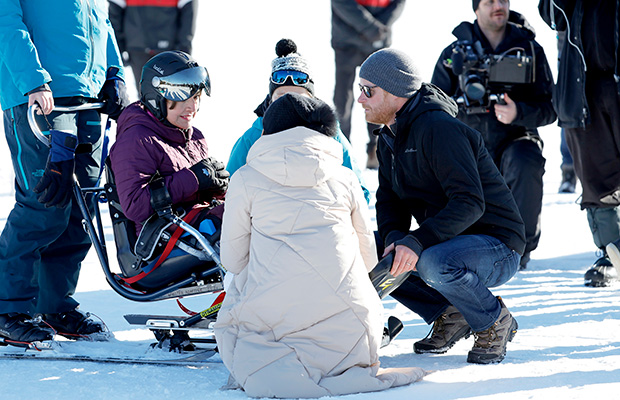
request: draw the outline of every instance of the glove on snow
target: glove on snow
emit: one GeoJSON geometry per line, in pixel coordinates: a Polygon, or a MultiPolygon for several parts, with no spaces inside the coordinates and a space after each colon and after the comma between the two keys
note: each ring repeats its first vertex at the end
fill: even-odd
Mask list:
{"type": "Polygon", "coordinates": [[[119,117],[124,108],[130,103],[127,95],[126,88],[124,81],[116,75],[119,71],[118,68],[112,67],[107,70],[107,78],[98,96],[98,100],[104,102],[104,106],[101,110],[102,113],[106,114],[111,118],[115,120],[119,117]]]}
{"type": "Polygon", "coordinates": [[[57,130],[50,130],[51,138],[51,147],[46,167],[43,175],[41,179],[34,189],[35,193],[39,194],[38,201],[48,207],[55,206],[61,208],[65,208],[72,196],[73,177],[75,166],[74,152],[77,145],[77,138],[74,134],[57,130]]]}
{"type": "Polygon", "coordinates": [[[223,193],[227,190],[230,174],[225,168],[225,166],[222,162],[218,161],[211,157],[202,160],[189,169],[196,175],[199,185],[198,192],[206,192],[209,194],[216,194],[223,193]]]}

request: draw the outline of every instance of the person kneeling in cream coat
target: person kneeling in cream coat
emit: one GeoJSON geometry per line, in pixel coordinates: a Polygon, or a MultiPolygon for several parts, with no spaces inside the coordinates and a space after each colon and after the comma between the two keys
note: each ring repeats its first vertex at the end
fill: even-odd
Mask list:
{"type": "Polygon", "coordinates": [[[369,223],[369,210],[354,172],[342,166],[342,149],[331,137],[338,131],[334,111],[320,100],[289,93],[272,104],[264,115],[264,134],[251,148],[246,165],[233,175],[228,188],[221,239],[221,258],[224,266],[234,275],[214,327],[221,358],[231,374],[228,388],[243,388],[249,396],[309,398],[381,390],[414,382],[422,378],[426,373],[421,368],[379,369],[378,353],[383,327],[381,302],[367,275],[377,262],[374,236],[369,223]]]}

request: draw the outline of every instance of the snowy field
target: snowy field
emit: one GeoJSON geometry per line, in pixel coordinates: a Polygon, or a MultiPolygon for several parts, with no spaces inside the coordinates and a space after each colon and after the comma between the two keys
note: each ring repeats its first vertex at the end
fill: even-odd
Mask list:
{"type": "MultiPolygon", "coordinates": [[[[513,342],[509,344],[507,358],[500,364],[487,366],[467,364],[466,356],[473,343],[473,338],[460,342],[444,355],[415,355],[412,350],[413,343],[426,335],[429,328],[419,317],[389,298],[384,301],[385,316],[395,315],[403,321],[405,329],[392,345],[382,350],[381,364],[386,367],[418,366],[434,372],[416,384],[383,392],[342,396],[347,399],[430,399],[443,400],[466,399],[620,399],[620,286],[598,289],[583,287],[583,274],[597,257],[584,213],[577,206],[578,194],[557,194],[560,178],[559,128],[552,125],[541,129],[547,161],[541,241],[526,271],[520,272],[508,283],[493,292],[501,296],[519,323],[519,330],[513,342]]],[[[212,81],[212,97],[204,102],[196,125],[205,132],[213,155],[225,161],[234,142],[254,121],[253,110],[266,94],[275,43],[282,37],[292,38],[313,67],[317,96],[331,102],[334,75],[333,52],[330,46],[330,8],[327,0],[269,0],[262,2],[243,1],[239,2],[201,2],[195,43],[195,57],[208,68],[212,81]]],[[[229,374],[218,358],[200,368],[91,364],[71,362],[0,361],[0,399],[39,399],[246,399],[242,391],[220,391],[229,374]]],[[[102,318],[116,337],[112,343],[85,343],[97,354],[120,355],[143,351],[153,339],[146,329],[134,329],[125,323],[122,315],[135,313],[180,314],[174,301],[138,303],[123,299],[108,287],[95,254],[91,252],[84,263],[76,297],[82,308],[102,318]]],[[[393,47],[407,51],[418,64],[426,81],[430,80],[433,67],[441,50],[452,41],[451,30],[461,21],[475,19],[469,0],[426,2],[411,0],[395,27],[393,47]]],[[[535,0],[512,0],[512,8],[524,14],[535,28],[554,71],[556,57],[555,35],[539,18],[535,0]]],[[[5,140],[0,140],[0,228],[13,206],[12,171],[5,140]]],[[[358,161],[365,166],[365,130],[361,107],[355,107],[352,141],[358,161]]],[[[183,300],[185,305],[195,310],[207,308],[215,296],[200,296],[183,300]]],[[[375,191],[377,183],[376,172],[366,170],[365,175],[368,185],[375,191]]]]}

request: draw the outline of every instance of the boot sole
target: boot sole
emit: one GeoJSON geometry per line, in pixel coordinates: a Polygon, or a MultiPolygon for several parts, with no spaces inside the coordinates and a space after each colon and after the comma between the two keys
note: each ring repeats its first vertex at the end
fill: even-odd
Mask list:
{"type": "Polygon", "coordinates": [[[466,339],[470,337],[472,332],[468,325],[465,331],[465,328],[460,331],[444,346],[440,348],[430,348],[426,349],[417,347],[418,343],[414,343],[414,352],[417,354],[425,354],[427,353],[442,354],[446,352],[453,347],[455,343],[462,339],[466,339]]]}
{"type": "MultiPolygon", "coordinates": [[[[503,353],[499,354],[495,357],[491,358],[485,358],[483,354],[478,354],[471,351],[468,354],[467,363],[484,364],[489,364],[500,363],[505,358],[506,352],[506,346],[504,346],[503,353]]],[[[512,318],[512,321],[507,338],[506,344],[512,341],[516,334],[518,329],[518,324],[516,319],[512,318]]]]}

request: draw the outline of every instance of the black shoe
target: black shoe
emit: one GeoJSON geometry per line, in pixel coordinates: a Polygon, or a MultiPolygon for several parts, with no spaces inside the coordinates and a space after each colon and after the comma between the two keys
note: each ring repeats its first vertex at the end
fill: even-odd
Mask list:
{"type": "Polygon", "coordinates": [[[588,271],[587,270],[584,276],[585,286],[594,287],[604,287],[609,286],[619,281],[618,274],[616,270],[607,255],[605,255],[598,259],[588,271]]]}
{"type": "Polygon", "coordinates": [[[95,334],[104,333],[105,331],[103,323],[92,319],[89,313],[84,313],[76,309],[67,312],[51,314],[44,314],[43,319],[54,329],[61,335],[71,339],[77,339],[95,334]]]}
{"type": "Polygon", "coordinates": [[[50,340],[54,337],[54,333],[52,329],[38,325],[29,315],[17,313],[11,313],[9,314],[0,314],[0,336],[11,341],[20,342],[32,342],[50,340]]]}
{"type": "Polygon", "coordinates": [[[426,338],[414,343],[414,351],[419,354],[428,353],[444,353],[452,347],[458,340],[468,338],[471,334],[471,329],[461,313],[455,307],[451,305],[446,310],[434,323],[431,331],[426,338]]]}

